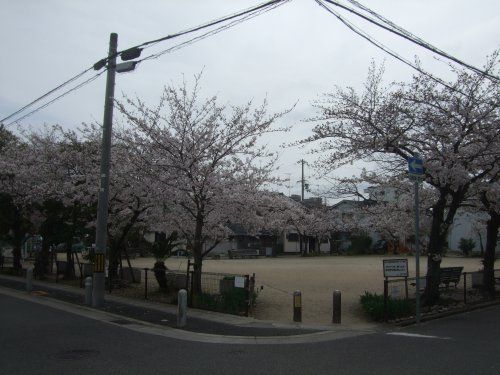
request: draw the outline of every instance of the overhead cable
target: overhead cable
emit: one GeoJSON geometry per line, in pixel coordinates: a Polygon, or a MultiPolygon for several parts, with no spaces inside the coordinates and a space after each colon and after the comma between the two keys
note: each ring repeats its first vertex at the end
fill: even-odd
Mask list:
{"type": "Polygon", "coordinates": [[[163,55],[174,51],[184,47],[191,44],[199,41],[233,27],[247,20],[258,16],[262,14],[272,10],[291,0],[284,0],[271,5],[264,9],[260,8],[257,10],[246,14],[240,18],[236,19],[229,23],[225,25],[220,26],[215,29],[178,44],[169,48],[145,57],[137,61],[139,63],[144,61],[158,58],[163,55]]]}
{"type": "Polygon", "coordinates": [[[53,93],[59,90],[65,86],[81,77],[88,72],[94,68],[90,67],[83,71],[84,72],[79,73],[61,84],[47,92],[41,96],[26,105],[15,112],[0,120],[0,123],[3,123],[4,121],[9,119],[22,112],[26,109],[32,106],[36,103],[40,101],[53,93]]]}
{"type": "MultiPolygon", "coordinates": [[[[224,22],[231,21],[229,24],[221,26],[215,29],[165,50],[137,61],[140,62],[149,59],[157,58],[165,53],[171,52],[234,26],[246,20],[257,16],[284,4],[291,0],[273,0],[215,20],[209,22],[201,25],[160,38],[142,43],[136,46],[120,51],[113,55],[102,59],[97,62],[90,67],[54,88],[1,120],[0,123],[13,117],[21,113],[35,104],[69,84],[80,78],[92,69],[99,70],[106,66],[109,59],[117,56],[123,53],[142,47],[146,48],[160,42],[178,37],[220,24],[224,22]]],[[[15,121],[11,121],[8,125],[15,123],[35,113],[68,94],[84,86],[99,77],[104,72],[100,72],[78,85],[60,95],[52,100],[17,119],[15,121]]]]}
{"type": "Polygon", "coordinates": [[[451,90],[459,93],[463,95],[467,95],[447,83],[441,79],[427,72],[421,68],[416,64],[414,64],[409,61],[395,52],[391,50],[380,42],[376,40],[360,29],[345,19],[339,14],[330,8],[321,1],[323,0],[315,0],[317,4],[339,19],[342,23],[354,32],[369,42],[393,57],[436,82],[442,85],[451,90]]]}
{"type": "Polygon", "coordinates": [[[357,6],[375,16],[388,25],[387,26],[345,5],[333,0],[322,0],[328,3],[341,8],[373,24],[412,42],[417,45],[437,54],[479,74],[483,75],[495,81],[500,81],[500,78],[493,75],[487,71],[482,70],[457,58],[426,42],[381,16],[375,12],[354,0],[347,0],[349,1],[357,6]]]}
{"type": "MultiPolygon", "coordinates": [[[[179,37],[188,34],[226,22],[256,11],[265,9],[281,3],[287,2],[290,0],[272,0],[244,10],[215,20],[210,21],[204,24],[188,29],[172,34],[159,38],[154,40],[148,41],[126,49],[127,50],[130,50],[143,47],[147,48],[151,46],[160,42],[179,37]]],[[[107,59],[118,56],[126,50],[123,50],[116,52],[116,54],[109,57],[107,59]]]]}
{"type": "Polygon", "coordinates": [[[22,120],[30,116],[58,100],[72,92],[77,90],[86,85],[90,83],[96,79],[105,72],[108,70],[106,69],[105,69],[100,72],[94,75],[88,79],[68,90],[44,104],[27,113],[21,117],[7,124],[6,126],[9,126],[22,120]]]}

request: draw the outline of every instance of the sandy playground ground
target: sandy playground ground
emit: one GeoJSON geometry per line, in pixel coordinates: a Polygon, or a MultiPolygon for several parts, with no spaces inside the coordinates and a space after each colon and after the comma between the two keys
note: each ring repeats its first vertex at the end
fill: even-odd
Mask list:
{"type": "MultiPolygon", "coordinates": [[[[260,289],[254,315],[256,319],[292,322],[292,294],[294,290],[302,290],[302,318],[304,323],[330,324],[332,312],[332,294],[335,289],[342,291],[342,323],[361,326],[368,323],[360,308],[359,297],[366,291],[383,293],[383,259],[388,259],[392,256],[351,256],[291,257],[272,258],[204,260],[203,271],[214,272],[256,275],[256,287],[260,289]]],[[[441,267],[463,266],[465,271],[477,271],[480,266],[480,258],[444,257],[441,267]]],[[[187,262],[186,258],[169,258],[165,263],[170,270],[186,270],[187,262]]],[[[138,258],[131,261],[135,267],[154,267],[154,258],[138,258]]],[[[415,257],[408,257],[410,278],[415,275],[415,257]]],[[[422,274],[426,274],[426,257],[422,257],[420,269],[422,274]]],[[[404,256],[395,256],[391,258],[404,258],[404,256]]]]}

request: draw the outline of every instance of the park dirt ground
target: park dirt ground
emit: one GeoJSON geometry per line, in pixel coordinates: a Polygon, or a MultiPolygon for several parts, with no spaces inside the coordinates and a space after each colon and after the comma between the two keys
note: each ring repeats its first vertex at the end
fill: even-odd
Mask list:
{"type": "MultiPolygon", "coordinates": [[[[256,286],[259,290],[254,316],[256,319],[288,322],[292,322],[292,295],[295,290],[302,291],[302,322],[310,324],[331,324],[332,314],[332,295],[334,290],[340,290],[342,294],[342,324],[355,325],[361,328],[370,326],[360,307],[359,298],[365,291],[383,293],[383,259],[396,258],[405,258],[405,256],[331,256],[309,257],[289,256],[285,257],[250,259],[208,259],[203,261],[203,271],[240,274],[256,275],[256,286]]],[[[479,258],[445,257],[442,262],[442,267],[463,266],[466,272],[477,271],[481,264],[479,258]]],[[[167,267],[172,270],[186,270],[188,259],[172,257],[166,260],[167,267]]],[[[137,258],[131,261],[135,267],[153,267],[154,258],[137,258]]],[[[409,276],[415,277],[415,259],[408,256],[409,276]]],[[[422,257],[420,264],[421,273],[425,275],[426,265],[426,257],[422,257]]]]}

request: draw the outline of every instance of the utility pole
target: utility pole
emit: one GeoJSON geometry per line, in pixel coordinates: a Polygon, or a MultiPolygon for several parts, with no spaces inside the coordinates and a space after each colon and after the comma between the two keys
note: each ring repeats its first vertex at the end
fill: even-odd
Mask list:
{"type": "MultiPolygon", "coordinates": [[[[300,179],[301,187],[301,203],[304,204],[304,195],[305,185],[304,170],[304,166],[305,162],[303,158],[299,161],[301,164],[301,181],[300,179]]],[[[302,256],[305,256],[304,241],[303,235],[299,233],[299,243],[300,251],[302,256]]]]}
{"type": "Polygon", "coordinates": [[[288,191],[288,197],[290,197],[290,193],[291,183],[290,185],[291,179],[291,173],[284,173],[288,176],[287,180],[288,184],[287,183],[288,191]]]}
{"type": "Polygon", "coordinates": [[[415,317],[417,326],[420,323],[421,314],[420,297],[420,266],[419,229],[419,181],[418,177],[414,177],[414,200],[415,222],[415,258],[416,280],[416,310],[415,317]]]}
{"type": "Polygon", "coordinates": [[[301,185],[301,200],[303,203],[304,199],[304,190],[305,186],[304,171],[304,166],[305,162],[302,158],[300,161],[301,165],[301,181],[300,179],[301,185]]]}
{"type": "Polygon", "coordinates": [[[414,182],[414,200],[415,222],[415,259],[416,281],[416,293],[415,291],[416,303],[415,320],[417,325],[420,324],[421,313],[420,308],[420,259],[419,236],[419,184],[424,176],[423,160],[417,153],[414,156],[407,159],[408,163],[408,170],[410,178],[412,178],[414,182]]]}
{"type": "Polygon", "coordinates": [[[116,67],[116,57],[118,37],[117,33],[111,33],[110,37],[107,68],[107,75],[103,124],[100,169],[100,183],[98,199],[98,205],[95,254],[93,280],[92,307],[103,307],[104,303],[105,277],[105,259],[107,240],[108,207],[109,201],[109,177],[110,167],[111,145],[112,123],[113,117],[114,95],[116,67]]]}

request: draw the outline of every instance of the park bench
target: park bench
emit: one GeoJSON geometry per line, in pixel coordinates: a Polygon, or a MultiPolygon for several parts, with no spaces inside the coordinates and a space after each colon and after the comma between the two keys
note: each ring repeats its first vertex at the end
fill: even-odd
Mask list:
{"type": "MultiPolygon", "coordinates": [[[[439,284],[442,289],[443,285],[445,289],[448,289],[450,284],[453,283],[455,288],[456,288],[461,278],[463,267],[444,267],[440,269],[440,273],[439,284]]],[[[419,286],[421,291],[425,290],[427,280],[426,276],[420,278],[419,286]]],[[[414,282],[410,284],[415,287],[416,283],[414,282]]]]}
{"type": "Polygon", "coordinates": [[[0,255],[0,269],[3,269],[6,264],[13,265],[13,257],[11,256],[0,255]]]}
{"type": "Polygon", "coordinates": [[[228,255],[230,259],[240,258],[244,259],[245,258],[257,258],[259,255],[259,250],[257,249],[241,249],[237,250],[230,250],[228,251],[228,255]]]}
{"type": "Polygon", "coordinates": [[[455,289],[460,281],[463,269],[463,267],[445,267],[440,269],[440,285],[444,285],[447,290],[449,286],[453,282],[455,289]]]}

